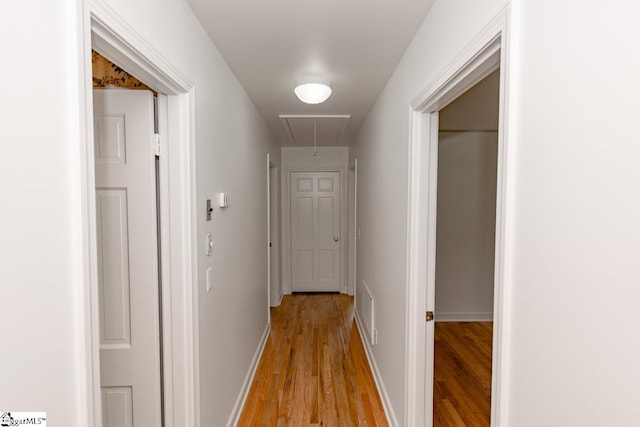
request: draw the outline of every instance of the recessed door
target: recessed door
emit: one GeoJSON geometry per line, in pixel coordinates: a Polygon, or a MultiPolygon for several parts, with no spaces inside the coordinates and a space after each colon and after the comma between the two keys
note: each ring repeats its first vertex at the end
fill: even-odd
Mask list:
{"type": "Polygon", "coordinates": [[[96,177],[96,205],[100,323],[100,357],[103,427],[140,427],[161,425],[160,353],[156,213],[155,188],[155,154],[153,146],[154,124],[153,95],[147,91],[111,90],[94,90],[94,117],[96,177]]]}
{"type": "Polygon", "coordinates": [[[291,205],[292,287],[292,292],[321,292],[340,291],[340,253],[341,249],[340,236],[340,172],[291,172],[291,205]]]}

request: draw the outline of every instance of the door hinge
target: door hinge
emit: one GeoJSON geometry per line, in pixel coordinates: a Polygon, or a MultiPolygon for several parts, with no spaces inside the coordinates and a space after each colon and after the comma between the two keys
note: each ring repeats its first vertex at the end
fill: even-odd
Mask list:
{"type": "Polygon", "coordinates": [[[154,136],[155,152],[155,156],[160,156],[160,135],[157,133],[155,133],[154,136]]]}
{"type": "Polygon", "coordinates": [[[429,322],[434,320],[434,315],[433,311],[427,311],[426,314],[426,322],[429,322]]]}

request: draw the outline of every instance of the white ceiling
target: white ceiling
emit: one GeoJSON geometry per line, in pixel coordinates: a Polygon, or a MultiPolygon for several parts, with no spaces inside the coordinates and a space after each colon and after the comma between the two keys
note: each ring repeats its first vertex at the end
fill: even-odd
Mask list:
{"type": "Polygon", "coordinates": [[[352,115],[341,140],[319,138],[324,126],[331,121],[318,121],[318,145],[347,145],[360,127],[364,118],[383,88],[434,0],[187,0],[227,62],[283,145],[313,145],[313,131],[297,135],[294,143],[278,115],[352,115]],[[333,94],[325,103],[318,105],[305,105],[296,98],[293,91],[296,83],[316,78],[331,83],[333,94]]]}

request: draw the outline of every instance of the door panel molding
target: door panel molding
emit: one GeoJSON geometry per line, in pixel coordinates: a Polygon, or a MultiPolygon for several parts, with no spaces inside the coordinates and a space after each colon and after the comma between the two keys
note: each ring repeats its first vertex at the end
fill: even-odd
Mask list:
{"type": "Polygon", "coordinates": [[[290,172],[290,179],[294,181],[290,192],[291,202],[291,221],[292,291],[313,292],[322,292],[341,291],[342,248],[340,242],[342,216],[341,211],[340,173],[335,171],[320,172],[316,171],[299,172],[290,172]]]}
{"type": "MultiPolygon", "coordinates": [[[[159,320],[160,306],[158,283],[158,236],[154,147],[152,143],[154,134],[154,107],[153,94],[149,91],[94,89],[94,114],[98,118],[117,116],[122,119],[103,128],[105,132],[97,140],[96,146],[109,144],[115,148],[113,158],[122,158],[126,148],[126,162],[97,162],[95,175],[97,202],[96,213],[99,261],[100,310],[102,331],[101,360],[101,388],[126,387],[130,389],[128,407],[136,406],[136,411],[128,411],[135,426],[149,422],[160,426],[162,417],[162,402],[160,330],[159,320]],[[108,132],[109,126],[116,131],[108,132]]],[[[103,409],[103,419],[122,419],[121,405],[110,405],[103,409]]]]}

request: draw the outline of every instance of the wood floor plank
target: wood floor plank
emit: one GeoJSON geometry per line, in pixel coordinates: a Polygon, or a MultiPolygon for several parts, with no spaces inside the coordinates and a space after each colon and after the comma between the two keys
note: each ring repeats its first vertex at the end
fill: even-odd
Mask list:
{"type": "Polygon", "coordinates": [[[296,294],[285,296],[280,306],[272,309],[272,330],[261,359],[238,425],[247,426],[388,426],[386,418],[353,316],[353,297],[337,294],[296,294]]]}
{"type": "Polygon", "coordinates": [[[435,326],[434,418],[434,427],[472,427],[486,427],[490,426],[491,402],[491,374],[492,322],[437,322],[435,326]]]}

